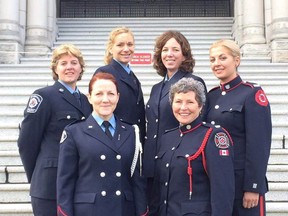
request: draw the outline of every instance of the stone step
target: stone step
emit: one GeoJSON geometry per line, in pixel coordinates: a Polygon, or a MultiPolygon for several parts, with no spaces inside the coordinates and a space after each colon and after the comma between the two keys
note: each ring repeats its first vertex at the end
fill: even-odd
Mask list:
{"type": "MultiPolygon", "coordinates": [[[[33,216],[31,204],[29,203],[11,203],[7,204],[0,204],[0,216],[33,216]]],[[[267,216],[287,216],[288,212],[288,206],[287,202],[267,202],[266,204],[267,212],[267,216]]]]}
{"type": "MultiPolygon", "coordinates": [[[[0,166],[17,166],[22,165],[18,150],[8,150],[6,151],[0,151],[0,158],[1,158],[0,162],[0,166]]],[[[285,149],[278,149],[272,148],[269,160],[269,164],[274,165],[283,165],[288,164],[288,150],[287,145],[285,149]]]]}
{"type": "MultiPolygon", "coordinates": [[[[28,184],[0,184],[0,203],[25,203],[30,202],[30,198],[29,193],[30,185],[28,184]]],[[[288,183],[286,182],[275,183],[273,182],[269,182],[269,191],[266,195],[266,200],[269,202],[287,202],[288,198],[288,183]]]]}
{"type": "Polygon", "coordinates": [[[32,212],[32,207],[30,203],[8,203],[6,204],[0,204],[0,216],[34,216],[32,212]]]}
{"type": "MultiPolygon", "coordinates": [[[[20,166],[0,166],[0,184],[7,183],[16,184],[23,183],[27,183],[27,178],[24,169],[22,165],[18,165],[20,166]]],[[[272,183],[277,182],[284,182],[288,183],[288,164],[281,165],[277,165],[269,164],[268,167],[267,171],[267,175],[268,181],[272,183]]]]}
{"type": "Polygon", "coordinates": [[[173,22],[177,23],[181,22],[181,24],[184,23],[192,23],[190,22],[201,23],[213,22],[220,23],[228,23],[232,24],[233,22],[233,18],[231,17],[172,17],[174,18],[169,17],[165,17],[165,19],[156,17],[143,17],[135,19],[136,18],[126,17],[128,18],[121,17],[121,19],[117,18],[113,18],[109,17],[110,18],[72,18],[74,19],[68,18],[58,18],[57,21],[57,25],[62,26],[60,25],[73,24],[80,24],[84,22],[87,23],[101,23],[113,26],[128,24],[131,25],[140,23],[141,24],[145,23],[148,24],[157,22],[166,25],[168,20],[169,22],[170,20],[169,25],[173,22]]]}

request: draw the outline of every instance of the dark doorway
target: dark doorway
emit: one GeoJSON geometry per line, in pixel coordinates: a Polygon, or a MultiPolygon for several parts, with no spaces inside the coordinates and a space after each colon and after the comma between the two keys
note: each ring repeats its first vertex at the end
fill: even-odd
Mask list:
{"type": "Polygon", "coordinates": [[[230,17],[232,13],[231,0],[111,0],[107,1],[99,0],[60,0],[60,17],[65,18],[84,18],[107,17],[230,17]]]}

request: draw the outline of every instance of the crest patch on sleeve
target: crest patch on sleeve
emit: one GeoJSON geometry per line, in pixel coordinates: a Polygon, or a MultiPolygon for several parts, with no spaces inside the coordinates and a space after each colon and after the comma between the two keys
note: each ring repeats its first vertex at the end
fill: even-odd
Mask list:
{"type": "Polygon", "coordinates": [[[67,136],[67,134],[65,130],[62,132],[61,140],[60,141],[60,145],[62,143],[66,140],[67,136]]]}
{"type": "Polygon", "coordinates": [[[41,104],[43,100],[42,96],[41,96],[37,94],[32,94],[30,97],[28,104],[27,111],[29,113],[36,113],[41,104]]]}
{"type": "Polygon", "coordinates": [[[263,90],[258,90],[255,96],[255,99],[258,104],[262,106],[267,106],[268,104],[268,100],[266,96],[266,95],[263,90]]]}
{"type": "Polygon", "coordinates": [[[225,149],[229,147],[230,145],[228,136],[223,132],[218,132],[220,133],[215,134],[214,140],[216,147],[217,147],[221,149],[225,149]]]}

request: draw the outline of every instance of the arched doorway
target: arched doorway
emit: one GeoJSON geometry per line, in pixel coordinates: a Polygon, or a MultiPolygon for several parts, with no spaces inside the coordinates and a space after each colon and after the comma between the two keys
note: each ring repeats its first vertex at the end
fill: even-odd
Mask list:
{"type": "Polygon", "coordinates": [[[63,18],[76,18],[113,17],[228,17],[232,16],[233,6],[233,0],[111,0],[107,1],[99,0],[60,0],[59,9],[59,16],[63,18]]]}

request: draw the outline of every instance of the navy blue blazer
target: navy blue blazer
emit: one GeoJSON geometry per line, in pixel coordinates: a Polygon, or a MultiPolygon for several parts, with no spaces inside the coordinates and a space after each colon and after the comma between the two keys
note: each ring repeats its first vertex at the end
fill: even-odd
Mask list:
{"type": "Polygon", "coordinates": [[[129,216],[144,215],[147,209],[147,205],[145,193],[146,182],[144,177],[140,176],[139,165],[131,178],[131,166],[135,151],[135,132],[133,127],[116,119],[116,128],[113,140],[109,139],[95,120],[91,114],[87,120],[67,126],[61,140],[57,184],[58,215],[77,216],[101,216],[108,215],[129,216]]]}
{"type": "Polygon", "coordinates": [[[90,115],[92,111],[92,107],[84,94],[80,94],[80,98],[82,106],[80,107],[74,96],[59,82],[55,82],[54,85],[45,87],[37,90],[31,95],[27,106],[24,112],[24,118],[21,124],[20,132],[18,142],[19,151],[29,183],[31,182],[30,195],[34,197],[46,199],[56,199],[56,181],[59,147],[60,138],[64,127],[74,121],[84,119],[90,115]]]}
{"type": "Polygon", "coordinates": [[[160,146],[158,144],[162,134],[167,130],[176,127],[180,124],[174,116],[171,105],[169,101],[169,91],[171,86],[185,76],[186,78],[190,77],[201,82],[205,88],[205,92],[207,92],[205,83],[204,83],[203,79],[190,73],[183,71],[178,71],[164,86],[164,80],[154,85],[152,88],[149,99],[146,106],[147,132],[147,137],[145,141],[144,149],[143,164],[143,172],[145,176],[150,177],[154,177],[154,168],[155,164],[154,159],[156,153],[160,146]]]}
{"type": "Polygon", "coordinates": [[[139,125],[141,143],[144,143],[144,139],[146,134],[145,119],[145,110],[143,94],[141,87],[141,84],[138,79],[132,71],[130,75],[124,69],[117,61],[113,60],[110,64],[98,68],[94,74],[100,71],[102,72],[106,72],[110,73],[116,78],[118,85],[120,96],[117,106],[114,112],[116,116],[118,116],[122,122],[125,122],[132,125],[135,124],[139,125]]]}
{"type": "Polygon", "coordinates": [[[234,180],[233,157],[233,144],[229,134],[221,128],[208,124],[202,123],[200,116],[191,123],[171,130],[167,132],[162,136],[160,149],[156,157],[156,165],[155,184],[157,184],[155,196],[159,196],[158,203],[158,211],[157,216],[180,216],[184,215],[227,216],[232,216],[234,193],[234,180]]]}

